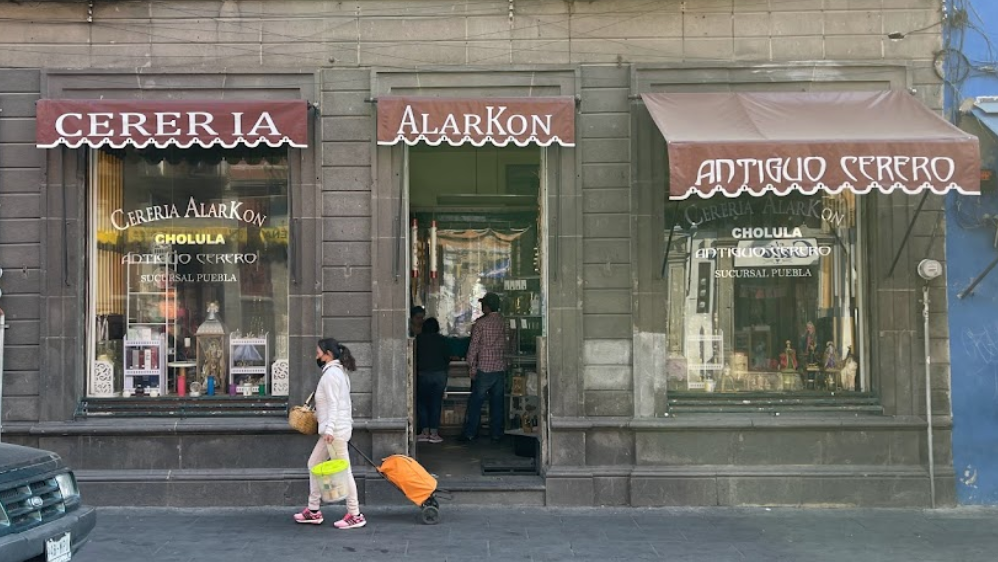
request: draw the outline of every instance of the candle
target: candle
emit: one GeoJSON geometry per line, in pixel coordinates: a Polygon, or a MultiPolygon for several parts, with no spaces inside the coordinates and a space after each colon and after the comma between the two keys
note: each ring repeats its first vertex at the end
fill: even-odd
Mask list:
{"type": "Polygon", "coordinates": [[[236,395],[236,385],[233,383],[229,385],[229,395],[234,396],[236,395]]]}
{"type": "Polygon", "coordinates": [[[418,219],[412,219],[411,236],[411,272],[413,278],[417,278],[419,274],[418,237],[418,219]]]}
{"type": "Polygon", "coordinates": [[[212,397],[215,393],[215,380],[214,376],[208,376],[207,379],[207,395],[212,397]]]}
{"type": "Polygon", "coordinates": [[[429,261],[430,268],[430,277],[434,279],[437,277],[437,224],[435,220],[431,221],[430,236],[429,261]]]}

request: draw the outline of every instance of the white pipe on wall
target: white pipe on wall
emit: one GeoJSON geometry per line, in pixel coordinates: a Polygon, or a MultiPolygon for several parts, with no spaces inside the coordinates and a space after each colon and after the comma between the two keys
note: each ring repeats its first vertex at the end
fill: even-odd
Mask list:
{"type": "Polygon", "coordinates": [[[930,353],[929,314],[929,287],[927,282],[923,287],[923,306],[925,361],[925,390],[927,433],[927,443],[928,465],[930,488],[930,502],[931,508],[935,509],[935,495],[933,436],[932,407],[930,371],[931,362],[930,353]]]}
{"type": "Polygon", "coordinates": [[[4,367],[3,363],[5,334],[6,326],[5,314],[1,308],[0,311],[0,440],[2,440],[3,401],[3,385],[4,367]]]}

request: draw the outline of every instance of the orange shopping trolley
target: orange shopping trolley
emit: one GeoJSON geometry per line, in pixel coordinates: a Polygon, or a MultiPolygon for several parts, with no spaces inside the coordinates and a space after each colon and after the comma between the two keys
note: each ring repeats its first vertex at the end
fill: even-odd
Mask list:
{"type": "Polygon", "coordinates": [[[439,504],[436,494],[444,491],[437,489],[437,478],[427,472],[423,466],[413,458],[406,455],[396,454],[385,458],[380,466],[361,452],[356,446],[348,442],[351,448],[368,463],[377,470],[379,474],[391,483],[405,495],[409,500],[420,508],[420,520],[423,524],[434,525],[439,522],[439,504]]]}

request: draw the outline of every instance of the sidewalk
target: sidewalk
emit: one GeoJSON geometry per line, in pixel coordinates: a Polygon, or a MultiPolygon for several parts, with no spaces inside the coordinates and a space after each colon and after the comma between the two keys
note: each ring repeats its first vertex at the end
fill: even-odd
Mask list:
{"type": "Polygon", "coordinates": [[[521,562],[666,560],[670,561],[739,562],[988,562],[998,559],[998,510],[971,508],[938,511],[751,508],[597,509],[495,508],[457,506],[442,504],[439,526],[420,525],[415,507],[379,507],[366,510],[369,526],[360,530],[338,531],[330,524],[344,512],[342,506],[325,506],[326,522],[320,526],[295,525],[289,508],[199,509],[99,508],[97,527],[91,541],[73,558],[73,562],[172,562],[203,561],[274,562],[312,560],[371,562],[404,560],[441,562],[485,559],[521,562]]]}

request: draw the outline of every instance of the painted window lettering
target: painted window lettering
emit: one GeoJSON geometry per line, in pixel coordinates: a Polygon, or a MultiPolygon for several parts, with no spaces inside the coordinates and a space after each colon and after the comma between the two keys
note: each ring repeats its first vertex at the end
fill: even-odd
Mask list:
{"type": "Polygon", "coordinates": [[[111,224],[116,230],[123,231],[130,227],[167,219],[190,218],[220,218],[240,221],[257,226],[262,227],[267,220],[267,216],[251,209],[243,209],[244,202],[238,201],[211,203],[197,202],[192,196],[186,205],[185,212],[182,216],[176,204],[168,204],[153,206],[127,211],[120,209],[113,210],[110,215],[111,224]]]}

